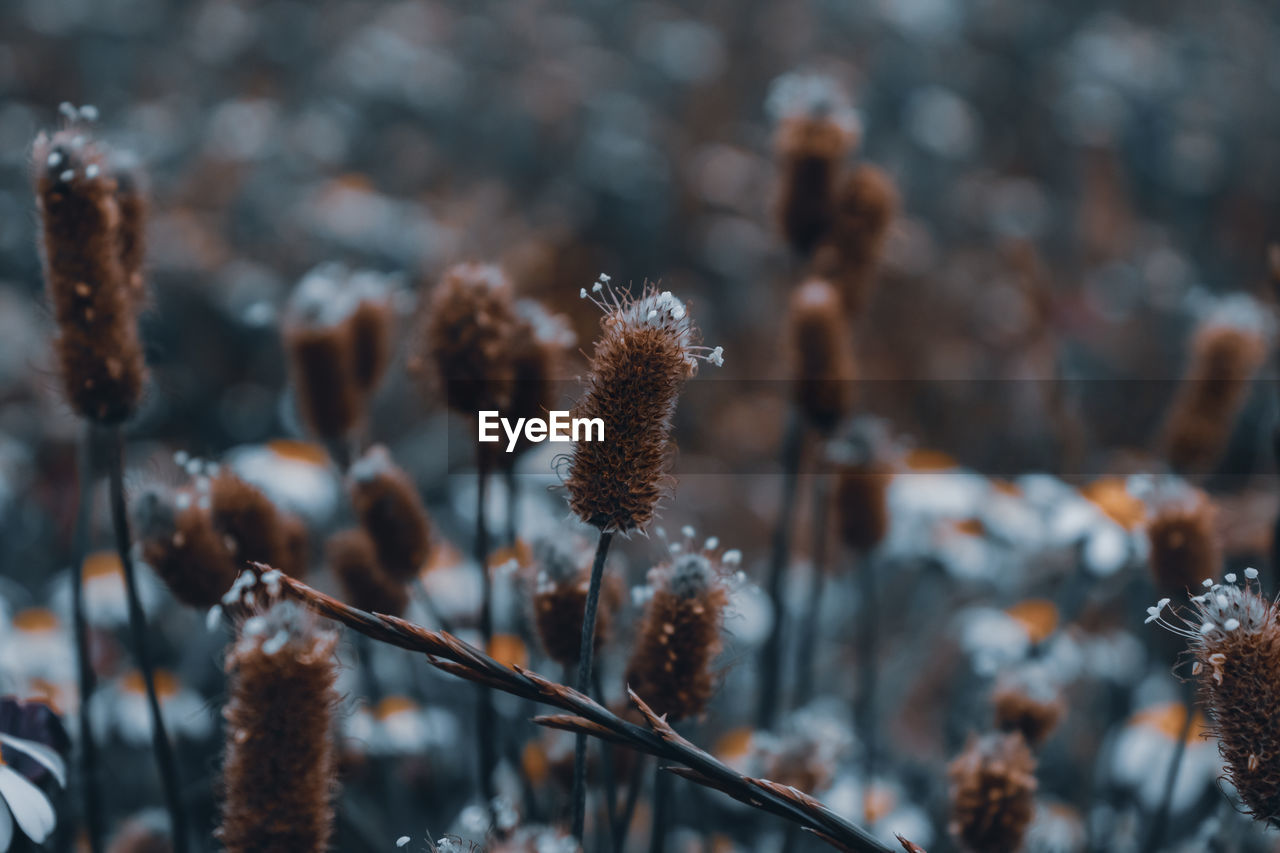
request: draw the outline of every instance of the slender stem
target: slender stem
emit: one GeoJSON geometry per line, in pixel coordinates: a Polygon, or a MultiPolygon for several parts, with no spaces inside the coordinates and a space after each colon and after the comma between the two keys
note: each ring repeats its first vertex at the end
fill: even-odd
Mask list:
{"type": "Polygon", "coordinates": [[[646,755],[637,752],[632,755],[634,763],[629,781],[627,797],[622,813],[615,822],[613,828],[613,849],[619,853],[624,850],[627,836],[628,836],[643,785],[643,773],[646,761],[646,755]]]}
{"type": "MultiPolygon", "coordinates": [[[[583,619],[577,677],[575,687],[580,693],[587,693],[591,680],[598,605],[604,567],[613,533],[608,531],[601,531],[595,554],[583,619]]],[[[586,771],[586,735],[578,732],[575,743],[572,825],[573,836],[581,843],[585,825],[586,771]]]]}
{"type": "Polygon", "coordinates": [[[773,726],[779,705],[779,677],[782,643],[785,627],[784,581],[790,550],[790,541],[794,517],[796,488],[803,447],[804,425],[801,415],[793,405],[782,449],[783,482],[779,515],[774,534],[766,591],[775,609],[775,617],[771,632],[762,648],[760,656],[760,690],[757,709],[757,728],[764,730],[773,726]]]}
{"type": "Polygon", "coordinates": [[[186,822],[181,803],[181,791],[175,759],[165,727],[156,691],[144,613],[140,601],[123,485],[124,439],[118,427],[112,429],[108,464],[111,512],[117,548],[126,584],[129,623],[137,662],[144,680],[152,725],[152,743],[171,823],[172,840],[174,853],[186,853],[188,846],[186,822]]]}
{"type": "Polygon", "coordinates": [[[84,603],[83,580],[83,565],[87,550],[94,484],[92,451],[93,443],[93,427],[87,424],[78,448],[78,504],[73,537],[72,560],[72,606],[78,677],[79,705],[78,724],[79,760],[85,827],[92,853],[100,853],[103,849],[103,819],[98,788],[97,749],[91,725],[90,705],[95,683],[84,603]]]}
{"type": "MultiPolygon", "coordinates": [[[[606,814],[607,813],[606,832],[610,832],[616,820],[617,800],[616,780],[614,775],[613,746],[606,742],[601,742],[602,770],[604,777],[606,814]]],[[[605,701],[601,675],[599,669],[594,669],[592,673],[592,688],[593,698],[604,706],[605,701]]]]}
{"type": "Polygon", "coordinates": [[[1183,704],[1185,718],[1167,770],[1159,806],[1152,816],[1143,848],[1144,853],[1154,853],[1162,847],[1171,809],[1172,797],[1196,713],[1195,702],[1195,681],[1186,681],[1183,686],[1183,704]]]}
{"type": "MultiPolygon", "coordinates": [[[[493,584],[488,565],[489,544],[486,520],[486,501],[488,474],[488,455],[482,451],[477,454],[477,485],[475,559],[481,572],[483,593],[480,617],[480,629],[486,653],[492,648],[493,622],[492,606],[493,584]]],[[[480,794],[490,815],[491,823],[495,818],[492,773],[496,760],[496,718],[492,695],[487,688],[480,686],[477,690],[478,765],[480,794]]]]}
{"type": "Polygon", "coordinates": [[[655,762],[654,772],[653,791],[652,825],[650,835],[649,853],[664,853],[668,818],[667,814],[673,780],[670,774],[664,771],[660,762],[655,762]]]}
{"type": "Polygon", "coordinates": [[[797,678],[792,703],[793,707],[800,707],[812,698],[818,619],[825,587],[827,571],[827,550],[830,538],[829,521],[830,502],[828,493],[829,479],[820,475],[815,478],[814,493],[814,522],[812,556],[812,576],[797,644],[796,670],[797,678]]]}
{"type": "MultiPolygon", "coordinates": [[[[875,694],[877,677],[877,658],[876,643],[878,627],[877,613],[876,562],[868,556],[862,554],[861,565],[854,568],[860,580],[860,636],[858,645],[859,659],[859,687],[857,707],[857,714],[863,748],[864,764],[864,792],[869,792],[874,782],[877,755],[876,710],[875,694]]],[[[864,820],[869,820],[865,809],[870,798],[864,795],[864,820]]]]}
{"type": "Polygon", "coordinates": [[[506,538],[506,544],[513,549],[517,547],[518,537],[518,517],[519,481],[512,461],[506,468],[504,472],[506,490],[507,506],[506,521],[507,525],[506,538]]]}

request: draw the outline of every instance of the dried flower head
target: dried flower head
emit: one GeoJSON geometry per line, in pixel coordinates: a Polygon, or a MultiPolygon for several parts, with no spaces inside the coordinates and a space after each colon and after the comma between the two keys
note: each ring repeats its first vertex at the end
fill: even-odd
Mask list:
{"type": "Polygon", "coordinates": [[[135,527],[140,540],[142,557],[163,581],[177,600],[185,605],[201,609],[213,607],[231,587],[239,571],[228,550],[223,536],[215,529],[207,503],[191,488],[172,493],[159,489],[148,489],[134,501],[131,508],[135,527]]]}
{"type": "MultiPolygon", "coordinates": [[[[534,624],[544,649],[551,659],[565,666],[577,663],[581,647],[582,624],[590,578],[592,553],[580,538],[558,535],[538,537],[533,544],[534,587],[532,601],[534,624]]],[[[594,641],[597,651],[607,638],[614,613],[622,602],[617,575],[606,573],[602,585],[594,641]]]]}
{"type": "Polygon", "coordinates": [[[651,596],[645,606],[638,633],[626,670],[626,682],[655,712],[673,722],[699,715],[705,708],[715,690],[711,665],[721,648],[721,626],[728,593],[720,560],[710,549],[700,551],[674,544],[675,552],[668,561],[650,571],[649,582],[651,596]]]}
{"type": "Polygon", "coordinates": [[[325,547],[326,562],[341,585],[346,602],[357,608],[371,612],[399,616],[403,614],[408,605],[409,597],[404,583],[390,576],[379,563],[374,542],[367,532],[359,527],[336,532],[328,538],[325,547]]]}
{"type": "Polygon", "coordinates": [[[1235,419],[1244,403],[1253,375],[1267,357],[1272,320],[1266,309],[1248,296],[1238,295],[1220,301],[1194,335],[1190,364],[1167,420],[1165,446],[1170,464],[1180,472],[1203,473],[1217,460],[1230,437],[1235,419]]]}
{"type": "MultiPolygon", "coordinates": [[[[522,299],[516,302],[517,322],[511,345],[513,376],[511,399],[504,414],[510,418],[543,418],[555,404],[556,382],[567,354],[577,341],[564,315],[552,315],[536,300],[522,299]]],[[[515,463],[519,453],[532,446],[522,434],[513,453],[502,454],[500,459],[508,465],[515,463]]]]}
{"type": "Polygon", "coordinates": [[[141,400],[146,374],[133,297],[128,285],[120,253],[121,210],[116,196],[117,182],[109,167],[105,149],[93,140],[84,124],[85,112],[64,105],[64,112],[73,118],[68,126],[50,136],[42,133],[35,141],[33,158],[36,199],[42,228],[41,245],[47,293],[58,328],[55,347],[66,397],[78,415],[100,423],[115,424],[132,416],[141,400]]]}
{"type": "Polygon", "coordinates": [[[638,299],[614,290],[603,274],[589,297],[605,312],[586,382],[586,392],[573,411],[573,416],[603,420],[605,441],[575,442],[566,482],[572,511],[584,522],[607,532],[626,532],[648,526],[668,485],[666,471],[672,450],[669,434],[680,387],[695,372],[699,358],[720,366],[723,362],[722,348],[709,349],[695,345],[695,330],[684,304],[669,292],[647,287],[638,299]]]}
{"type": "Polygon", "coordinates": [[[1210,733],[1217,739],[1227,775],[1253,818],[1280,827],[1280,736],[1273,722],[1280,713],[1280,623],[1275,602],[1262,598],[1257,570],[1249,568],[1240,583],[1234,573],[1227,573],[1221,585],[1205,578],[1202,593],[1190,598],[1192,608],[1174,608],[1167,597],[1148,609],[1147,622],[1154,622],[1187,640],[1194,663],[1192,671],[1199,681],[1201,699],[1211,712],[1210,733]]]}
{"type": "Polygon", "coordinates": [[[414,579],[427,561],[431,545],[431,525],[424,506],[413,482],[407,474],[394,463],[385,447],[378,445],[369,449],[351,468],[349,481],[353,506],[360,523],[369,534],[376,549],[380,565],[391,577],[403,583],[414,579]]]}
{"type": "Polygon", "coordinates": [[[398,284],[393,277],[366,270],[359,270],[350,274],[347,280],[348,298],[353,302],[347,321],[351,331],[352,353],[352,372],[357,388],[366,396],[375,391],[390,364],[395,327],[395,315],[392,298],[393,291],[398,284]]]}
{"type": "Polygon", "coordinates": [[[836,479],[833,497],[837,528],[846,546],[862,554],[873,549],[886,537],[889,528],[888,487],[894,475],[893,448],[884,424],[876,419],[863,418],[854,423],[844,439],[832,445],[829,454],[835,469],[836,479]]]}
{"type": "Polygon", "coordinates": [[[852,404],[856,372],[849,330],[842,311],[841,295],[829,282],[819,279],[811,279],[800,286],[792,295],[788,320],[790,344],[794,363],[793,374],[796,384],[795,397],[800,410],[812,426],[824,432],[830,432],[848,412],[852,404]]]}
{"type": "Polygon", "coordinates": [[[292,602],[275,602],[242,621],[237,639],[229,650],[226,665],[231,677],[231,698],[224,711],[227,729],[223,783],[225,800],[217,836],[228,853],[291,853],[326,850],[331,836],[337,777],[332,733],[336,700],[335,632],[319,626],[314,616],[292,602]]]}
{"type": "Polygon", "coordinates": [[[117,234],[118,251],[124,280],[136,306],[144,306],[148,297],[144,267],[146,250],[146,223],[148,212],[148,190],[146,176],[136,158],[118,153],[112,160],[111,166],[116,183],[115,196],[120,216],[117,234]]]}
{"type": "Polygon", "coordinates": [[[950,764],[951,793],[949,829],[962,845],[975,853],[1014,853],[1020,846],[1034,814],[1036,787],[1035,760],[1021,734],[994,734],[972,739],[964,752],[950,764]]]}
{"type": "Polygon", "coordinates": [[[826,238],[816,252],[815,267],[819,274],[828,277],[840,287],[847,311],[854,316],[862,315],[869,303],[890,227],[899,204],[897,191],[890,177],[880,169],[864,163],[842,180],[836,191],[831,227],[826,238]]]}
{"type": "Polygon", "coordinates": [[[830,78],[811,74],[787,74],[775,80],[770,89],[766,107],[778,123],[776,143],[781,179],[778,208],[779,228],[797,254],[808,255],[827,234],[834,214],[836,185],[842,161],[858,140],[857,122],[844,94],[830,78]]]}
{"type": "Polygon", "coordinates": [[[260,562],[276,567],[287,565],[291,560],[290,545],[281,515],[272,501],[260,490],[224,467],[209,480],[209,504],[214,527],[222,536],[237,570],[243,570],[249,562],[260,562]]]}
{"type": "Polygon", "coordinates": [[[1007,677],[998,685],[993,693],[992,698],[996,728],[1002,731],[1021,733],[1030,747],[1038,747],[1057,727],[1065,710],[1065,705],[1058,691],[1039,670],[1030,670],[1007,677]]]}
{"type": "Polygon", "coordinates": [[[1149,560],[1152,574],[1157,590],[1164,595],[1187,593],[1207,577],[1217,578],[1221,563],[1221,549],[1215,525],[1215,509],[1207,495],[1181,481],[1170,479],[1156,486],[1150,499],[1151,513],[1145,527],[1150,547],[1149,560]]]}
{"type": "Polygon", "coordinates": [[[448,269],[433,293],[426,315],[420,352],[410,366],[425,373],[429,365],[444,394],[446,404],[455,411],[472,416],[482,410],[504,410],[510,401],[514,372],[512,361],[512,344],[518,323],[512,289],[505,275],[497,266],[471,262],[456,265],[448,269]]]}
{"type": "Polygon", "coordinates": [[[308,428],[318,437],[331,441],[344,437],[357,425],[363,413],[364,394],[356,376],[355,339],[350,321],[352,306],[345,280],[336,265],[323,265],[309,272],[293,291],[286,308],[282,331],[284,344],[289,360],[292,386],[298,411],[308,428]]]}
{"type": "Polygon", "coordinates": [[[302,579],[308,574],[310,555],[309,531],[306,523],[302,517],[293,513],[281,511],[279,515],[284,541],[284,558],[276,567],[292,577],[302,579]]]}

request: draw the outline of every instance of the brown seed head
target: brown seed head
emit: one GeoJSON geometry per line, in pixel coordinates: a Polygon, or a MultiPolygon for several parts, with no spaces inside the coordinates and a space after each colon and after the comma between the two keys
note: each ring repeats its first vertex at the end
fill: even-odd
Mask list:
{"type": "Polygon", "coordinates": [[[47,293],[58,328],[55,347],[67,400],[80,416],[104,424],[119,423],[134,414],[141,399],[146,373],[134,304],[120,256],[121,211],[116,195],[117,183],[109,168],[105,152],[78,123],[49,136],[42,134],[35,141],[33,158],[35,190],[42,231],[41,245],[47,293]]]}
{"type": "Polygon", "coordinates": [[[1191,610],[1170,608],[1167,597],[1148,610],[1149,619],[1186,638],[1195,663],[1192,672],[1198,676],[1201,700],[1211,713],[1210,733],[1217,739],[1226,774],[1253,818],[1280,827],[1280,733],[1273,722],[1280,716],[1280,619],[1275,602],[1261,597],[1256,570],[1247,569],[1243,585],[1237,585],[1235,574],[1227,574],[1225,584],[1214,584],[1192,599],[1191,610]]]}
{"type": "Polygon", "coordinates": [[[788,322],[797,404],[811,425],[822,432],[830,432],[848,412],[852,403],[856,372],[848,326],[843,312],[840,294],[830,283],[820,279],[811,279],[799,287],[792,296],[788,322]]]}
{"type": "Polygon", "coordinates": [[[284,345],[289,359],[291,380],[298,411],[307,427],[318,437],[330,441],[341,439],[355,427],[363,414],[364,394],[356,376],[356,347],[351,317],[352,306],[344,269],[335,265],[322,265],[308,273],[294,290],[286,310],[282,330],[284,345]]]}
{"type": "MultiPolygon", "coordinates": [[[[513,369],[512,397],[504,414],[510,418],[543,418],[556,404],[557,381],[568,352],[574,345],[576,338],[562,315],[551,315],[537,300],[521,299],[516,304],[517,322],[512,339],[511,354],[513,369]]],[[[513,465],[519,454],[531,446],[522,433],[514,452],[500,454],[499,459],[508,465],[513,465]]]]}
{"type": "Polygon", "coordinates": [[[431,525],[424,506],[413,482],[405,472],[395,465],[385,447],[378,445],[371,448],[352,466],[349,479],[353,506],[360,523],[369,534],[377,551],[379,562],[388,575],[402,583],[413,580],[426,563],[431,548],[431,525]]]}
{"type": "Polygon", "coordinates": [[[864,163],[842,180],[836,192],[832,224],[826,239],[816,252],[815,267],[820,274],[828,277],[841,288],[846,308],[851,315],[860,316],[869,304],[890,226],[899,206],[897,191],[890,177],[880,169],[864,163]]]}
{"type": "Polygon", "coordinates": [[[949,773],[952,782],[950,831],[963,846],[974,853],[1014,853],[1020,846],[1034,813],[1036,787],[1035,761],[1023,737],[1017,733],[989,735],[971,740],[965,751],[950,764],[949,773]]]}
{"type": "Polygon", "coordinates": [[[310,556],[309,532],[305,521],[298,515],[281,511],[279,517],[284,539],[284,559],[277,567],[286,574],[299,579],[304,578],[308,572],[310,556]]]}
{"type": "Polygon", "coordinates": [[[707,353],[694,345],[695,332],[684,304],[670,293],[648,288],[638,300],[615,292],[599,283],[595,292],[607,294],[599,304],[607,310],[586,381],[586,392],[571,414],[576,418],[600,419],[604,425],[604,440],[575,442],[566,482],[571,508],[582,521],[609,533],[645,528],[653,517],[660,499],[669,487],[667,468],[673,450],[669,436],[680,387],[696,370],[698,357],[721,364],[720,348],[707,353]]]}
{"type": "Polygon", "coordinates": [[[348,297],[353,303],[347,321],[350,328],[352,347],[352,371],[354,380],[361,393],[367,396],[375,391],[390,364],[395,327],[395,315],[392,302],[392,281],[389,277],[370,271],[357,271],[350,274],[347,283],[348,297]]]}
{"type": "Polygon", "coordinates": [[[1038,747],[1056,728],[1065,710],[1065,705],[1056,691],[1038,680],[1016,679],[999,685],[992,696],[996,728],[1002,731],[1020,733],[1031,747],[1038,747]]]}
{"type": "Polygon", "coordinates": [[[680,553],[650,573],[652,597],[646,605],[635,644],[626,671],[626,682],[655,712],[673,722],[698,715],[705,709],[714,691],[714,681],[711,665],[721,648],[720,632],[727,593],[718,562],[705,553],[680,553]]]}
{"type": "Polygon", "coordinates": [[[281,514],[272,502],[261,490],[245,481],[228,469],[224,469],[210,480],[209,489],[210,509],[214,527],[222,535],[238,571],[246,568],[249,562],[261,562],[276,568],[290,564],[292,557],[288,535],[281,514]]]}
{"type": "MultiPolygon", "coordinates": [[[[1254,374],[1266,357],[1268,344],[1264,333],[1246,316],[1239,320],[1213,318],[1202,326],[1195,334],[1191,363],[1168,417],[1165,444],[1169,460],[1176,471],[1202,474],[1217,461],[1227,443],[1237,415],[1243,405],[1254,374]]],[[[1236,303],[1230,303],[1227,311],[1236,310],[1236,303]]]]}
{"type": "MultiPolygon", "coordinates": [[[[579,659],[583,617],[590,578],[591,554],[580,540],[547,536],[536,540],[533,546],[534,565],[533,592],[531,599],[535,626],[544,650],[551,659],[563,665],[575,664],[579,659]]],[[[621,586],[616,575],[608,573],[607,568],[603,582],[594,643],[597,651],[607,638],[614,614],[621,603],[621,586]]]]}
{"type": "Polygon", "coordinates": [[[379,564],[376,550],[369,534],[361,528],[352,528],[332,534],[325,546],[326,561],[340,583],[346,602],[365,611],[401,616],[407,607],[409,599],[405,585],[388,574],[379,564]]]}
{"type": "Polygon", "coordinates": [[[336,670],[334,652],[337,634],[316,624],[315,617],[292,602],[279,602],[245,620],[227,658],[231,697],[223,713],[227,723],[226,752],[223,773],[224,800],[221,823],[216,835],[228,853],[320,853],[328,848],[333,822],[332,803],[338,786],[333,735],[336,670]]]}
{"type": "Polygon", "coordinates": [[[173,494],[153,489],[144,492],[135,500],[131,508],[135,527],[141,544],[143,560],[154,570],[178,601],[194,608],[207,609],[217,604],[232,585],[238,573],[237,565],[228,551],[224,537],[215,529],[208,509],[190,489],[173,494]]]}
{"type": "Polygon", "coordinates": [[[842,160],[857,142],[856,134],[829,118],[825,117],[795,117],[783,121],[778,130],[776,146],[781,181],[777,214],[779,229],[795,252],[808,256],[829,232],[835,211],[835,191],[842,160]]]}
{"type": "Polygon", "coordinates": [[[889,456],[889,442],[883,426],[879,421],[865,420],[854,424],[846,440],[834,445],[830,456],[836,473],[833,496],[835,521],[841,537],[846,546],[862,554],[873,549],[887,536],[890,522],[887,492],[894,475],[894,465],[889,456]]]}
{"type": "Polygon", "coordinates": [[[449,268],[433,293],[427,312],[420,352],[410,365],[425,374],[429,366],[436,381],[443,390],[447,406],[460,413],[472,416],[483,410],[505,410],[510,400],[514,375],[512,360],[512,343],[518,323],[511,286],[499,267],[477,263],[462,263],[449,268]]]}
{"type": "Polygon", "coordinates": [[[144,306],[148,298],[147,285],[144,268],[146,249],[146,223],[148,212],[148,192],[146,176],[138,163],[131,158],[117,156],[113,161],[112,168],[116,183],[115,196],[120,215],[117,234],[118,250],[124,281],[136,307],[144,306]]]}
{"type": "Polygon", "coordinates": [[[1149,564],[1157,590],[1163,595],[1177,595],[1196,590],[1204,578],[1218,578],[1221,561],[1221,550],[1215,526],[1215,510],[1209,498],[1203,492],[1185,487],[1178,495],[1160,502],[1147,523],[1147,535],[1150,547],[1149,564]]]}

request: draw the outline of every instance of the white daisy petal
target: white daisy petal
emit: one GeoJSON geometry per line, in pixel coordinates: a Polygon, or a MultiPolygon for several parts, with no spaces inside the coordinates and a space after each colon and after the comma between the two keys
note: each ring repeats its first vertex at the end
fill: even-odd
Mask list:
{"type": "Polygon", "coordinates": [[[60,786],[65,788],[67,784],[64,760],[51,748],[38,742],[0,733],[0,744],[14,749],[26,755],[46,768],[54,777],[60,786]]]}
{"type": "Polygon", "coordinates": [[[14,832],[14,825],[12,816],[9,809],[1,797],[0,800],[0,850],[8,851],[12,844],[14,832]]]}
{"type": "Polygon", "coordinates": [[[44,843],[52,832],[56,824],[56,818],[51,804],[43,792],[32,783],[11,768],[6,765],[0,767],[0,796],[8,805],[19,827],[26,836],[36,843],[44,843]]]}

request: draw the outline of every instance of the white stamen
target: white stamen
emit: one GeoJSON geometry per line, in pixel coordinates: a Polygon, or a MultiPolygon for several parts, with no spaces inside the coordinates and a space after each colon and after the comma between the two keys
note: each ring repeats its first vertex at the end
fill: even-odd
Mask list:
{"type": "Polygon", "coordinates": [[[1237,579],[1236,573],[1229,573],[1225,575],[1225,581],[1228,583],[1235,583],[1237,579]]]}
{"type": "Polygon", "coordinates": [[[727,565],[736,565],[741,563],[742,557],[742,552],[736,548],[728,551],[722,556],[721,561],[727,565]]]}
{"type": "Polygon", "coordinates": [[[714,536],[706,539],[704,543],[704,550],[713,551],[719,546],[719,538],[714,536]]]}
{"type": "Polygon", "coordinates": [[[75,173],[73,169],[68,169],[59,174],[59,180],[63,182],[69,182],[74,179],[75,173]]]}
{"type": "Polygon", "coordinates": [[[600,275],[600,281],[607,283],[611,281],[611,276],[602,272],[600,275]]]}
{"type": "Polygon", "coordinates": [[[1246,568],[1244,571],[1245,577],[1250,580],[1253,580],[1257,579],[1259,574],[1257,569],[1253,568],[1246,568]]]}
{"type": "Polygon", "coordinates": [[[588,296],[587,290],[584,288],[580,288],[580,298],[585,300],[588,296]]]}
{"type": "Polygon", "coordinates": [[[1207,578],[1202,581],[1202,586],[1206,588],[1211,588],[1213,585],[1213,581],[1211,578],[1207,578]]]}
{"type": "Polygon", "coordinates": [[[50,153],[47,159],[47,164],[49,168],[56,168],[61,164],[63,156],[61,152],[55,150],[50,153]]]}
{"type": "Polygon", "coordinates": [[[1199,632],[1203,635],[1210,633],[1212,631],[1217,629],[1217,627],[1213,622],[1207,621],[1200,626],[1199,632]]]}
{"type": "Polygon", "coordinates": [[[100,169],[98,164],[89,164],[85,170],[86,177],[90,179],[94,179],[98,176],[100,169]]]}
{"type": "Polygon", "coordinates": [[[1223,627],[1228,631],[1233,631],[1239,628],[1240,624],[1239,620],[1235,618],[1231,618],[1226,620],[1223,627]]]}

